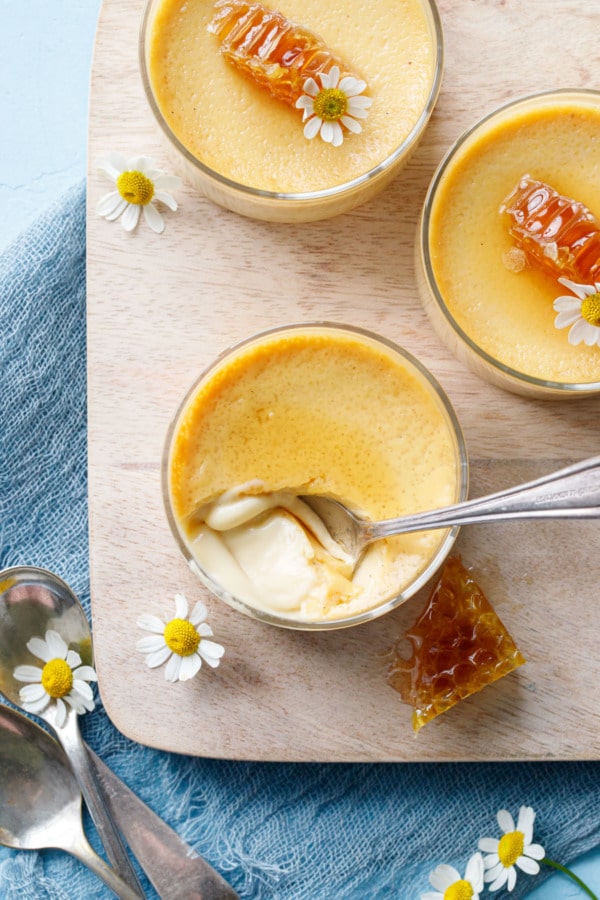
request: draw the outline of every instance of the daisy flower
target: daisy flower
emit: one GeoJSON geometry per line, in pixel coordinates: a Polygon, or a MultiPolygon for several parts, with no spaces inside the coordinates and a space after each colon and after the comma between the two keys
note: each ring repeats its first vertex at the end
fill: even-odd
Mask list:
{"type": "Polygon", "coordinates": [[[155,205],[156,200],[174,211],[178,208],[177,202],[168,191],[181,186],[181,180],[177,177],[162,172],[155,168],[151,158],[140,156],[128,160],[120,153],[110,153],[98,162],[98,168],[115,184],[116,188],[101,198],[96,207],[98,214],[110,221],[114,221],[121,216],[121,223],[126,231],[133,231],[138,223],[142,209],[147,223],[152,230],[160,235],[164,229],[163,217],[155,205]]]}
{"type": "Polygon", "coordinates": [[[489,887],[490,891],[495,891],[505,886],[510,893],[516,884],[517,872],[516,867],[528,874],[535,875],[540,871],[539,861],[545,859],[545,851],[541,845],[532,843],[535,812],[531,807],[521,806],[516,827],[512,815],[506,810],[500,810],[497,815],[498,824],[503,833],[501,839],[483,838],[478,843],[479,849],[487,854],[484,858],[485,873],[484,877],[486,882],[492,882],[489,887]]]}
{"type": "Polygon", "coordinates": [[[574,346],[582,342],[589,346],[600,345],[600,284],[585,285],[576,283],[562,277],[557,280],[570,290],[574,296],[570,295],[559,296],[554,302],[553,307],[558,314],[555,319],[555,327],[559,329],[569,327],[568,342],[574,346]]]}
{"type": "Polygon", "coordinates": [[[328,73],[320,74],[321,88],[312,77],[306,80],[303,87],[305,93],[296,101],[296,107],[303,110],[304,136],[308,139],[313,139],[318,133],[324,141],[338,147],[343,143],[344,135],[342,125],[351,132],[358,133],[362,131],[361,123],[356,120],[366,118],[373,99],[362,95],[367,86],[365,82],[352,76],[346,76],[340,79],[340,68],[334,65],[328,73]]]}
{"type": "Polygon", "coordinates": [[[198,601],[190,614],[186,598],[180,594],[175,594],[175,617],[165,622],[153,615],[144,615],[138,618],[137,623],[140,628],[151,632],[151,636],[142,638],[137,644],[137,649],[146,655],[146,664],[152,668],[159,666],[166,662],[165,678],[169,681],[184,681],[193,678],[199,670],[203,661],[213,668],[217,668],[225,649],[219,644],[206,638],[213,636],[213,631],[206,622],[207,610],[203,602],[198,601]]]}
{"type": "Polygon", "coordinates": [[[73,708],[77,714],[94,710],[93,692],[88,682],[97,681],[96,671],[90,666],[83,665],[79,653],[69,649],[65,641],[56,631],[48,630],[44,639],[35,636],[27,644],[28,651],[44,662],[43,668],[31,665],[20,665],[15,668],[13,675],[17,681],[26,683],[19,693],[23,709],[34,714],[41,714],[54,702],[56,709],[56,725],[61,728],[67,719],[67,705],[73,708]]]}
{"type": "Polygon", "coordinates": [[[468,860],[464,878],[460,874],[454,867],[446,864],[439,865],[430,875],[429,879],[431,884],[436,890],[421,895],[421,900],[479,900],[479,896],[484,886],[484,866],[483,859],[480,853],[476,853],[468,860]]]}

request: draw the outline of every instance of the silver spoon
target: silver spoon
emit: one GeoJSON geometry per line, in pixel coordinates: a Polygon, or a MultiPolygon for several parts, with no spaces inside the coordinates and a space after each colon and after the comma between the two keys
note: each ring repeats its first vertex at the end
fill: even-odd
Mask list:
{"type": "Polygon", "coordinates": [[[377,522],[370,522],[355,514],[338,501],[318,495],[304,495],[300,497],[320,518],[331,536],[347,552],[354,570],[369,544],[388,536],[447,527],[506,520],[528,520],[546,518],[600,518],[600,455],[562,469],[556,472],[506,490],[452,506],[377,522]]]}
{"type": "MultiPolygon", "coordinates": [[[[33,636],[43,636],[49,628],[58,632],[71,649],[77,651],[85,665],[94,665],[90,627],[84,611],[78,599],[67,585],[57,576],[43,569],[23,566],[0,571],[0,690],[14,705],[23,708],[19,692],[22,685],[12,676],[17,665],[41,662],[30,654],[26,644],[33,636]]],[[[68,758],[110,863],[119,877],[134,889],[132,896],[145,896],[105,800],[80,733],[77,713],[70,706],[64,724],[58,723],[56,702],[51,704],[39,714],[54,731],[68,758]]]]}
{"type": "Polygon", "coordinates": [[[138,900],[139,894],[126,883],[94,852],[84,833],[81,817],[81,793],[67,759],[60,747],[44,730],[21,714],[3,705],[0,709],[0,843],[10,848],[36,850],[51,848],[61,849],[71,854],[87,866],[122,900],[138,900]]]}

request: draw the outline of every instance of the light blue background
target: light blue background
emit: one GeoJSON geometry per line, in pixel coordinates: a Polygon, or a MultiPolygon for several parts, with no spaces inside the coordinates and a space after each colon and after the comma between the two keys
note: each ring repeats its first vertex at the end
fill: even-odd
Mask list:
{"type": "MultiPolygon", "coordinates": [[[[94,37],[101,0],[0,0],[2,27],[0,31],[0,119],[2,126],[0,145],[0,251],[46,208],[67,189],[85,176],[88,91],[94,37]]],[[[531,900],[578,900],[585,895],[563,876],[556,876],[529,895],[531,900]]],[[[596,893],[600,893],[600,850],[583,857],[573,865],[574,870],[596,893]]]]}

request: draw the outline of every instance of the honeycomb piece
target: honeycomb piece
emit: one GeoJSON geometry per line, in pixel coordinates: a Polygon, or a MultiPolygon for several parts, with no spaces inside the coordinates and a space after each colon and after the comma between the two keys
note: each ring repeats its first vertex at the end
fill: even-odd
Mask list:
{"type": "Polygon", "coordinates": [[[289,20],[280,13],[269,9],[258,3],[249,3],[242,0],[219,0],[215,5],[215,14],[207,29],[221,40],[221,51],[228,62],[245,76],[267,90],[275,97],[293,107],[302,94],[306,79],[328,72],[334,66],[339,67],[342,78],[348,75],[359,78],[350,71],[342,60],[332,54],[320,37],[304,27],[289,20]]]}
{"type": "Polygon", "coordinates": [[[458,558],[449,557],[425,609],[406,635],[412,646],[411,658],[403,658],[396,647],[388,673],[388,682],[413,709],[412,725],[415,731],[444,711],[523,664],[525,660],[484,594],[458,558]]]}
{"type": "Polygon", "coordinates": [[[532,179],[530,175],[524,175],[500,208],[500,213],[508,216],[510,220],[509,231],[517,246],[523,250],[531,264],[555,277],[565,277],[578,283],[592,284],[600,280],[600,223],[582,203],[561,195],[546,183],[532,179]]]}

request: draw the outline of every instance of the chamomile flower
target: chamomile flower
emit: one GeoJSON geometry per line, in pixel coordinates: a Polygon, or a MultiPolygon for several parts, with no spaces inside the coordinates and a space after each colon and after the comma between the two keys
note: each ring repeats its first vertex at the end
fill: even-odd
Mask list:
{"type": "Polygon", "coordinates": [[[55,630],[47,630],[44,640],[36,636],[27,643],[27,647],[32,654],[44,662],[43,668],[31,665],[20,665],[15,668],[13,675],[17,681],[26,683],[19,693],[22,705],[25,710],[34,714],[42,714],[53,702],[56,706],[56,723],[60,728],[65,723],[67,715],[67,706],[71,707],[79,714],[94,710],[94,698],[89,682],[97,680],[96,672],[91,666],[83,665],[79,653],[69,649],[62,637],[55,630]]]}
{"type": "Polygon", "coordinates": [[[164,219],[154,203],[160,202],[173,211],[178,208],[177,202],[168,191],[180,187],[181,181],[178,177],[164,173],[154,167],[153,159],[146,157],[135,157],[128,160],[120,153],[110,153],[98,162],[98,167],[115,185],[116,189],[102,197],[96,207],[98,214],[110,221],[116,221],[120,216],[123,228],[127,231],[133,231],[138,223],[142,209],[147,223],[152,230],[160,235],[164,229],[164,219]]]}
{"type": "Polygon", "coordinates": [[[585,285],[576,283],[562,277],[557,280],[570,290],[574,296],[570,295],[559,296],[554,302],[553,307],[558,314],[555,319],[555,327],[559,329],[569,327],[568,342],[574,346],[582,342],[589,346],[596,344],[600,347],[600,284],[585,285]]]}
{"type": "Polygon", "coordinates": [[[170,682],[189,680],[194,677],[201,667],[203,661],[213,668],[217,668],[224,653],[224,648],[219,644],[206,638],[213,636],[213,631],[206,622],[207,610],[203,602],[198,601],[190,614],[186,598],[181,594],[175,594],[175,616],[166,622],[153,615],[144,615],[138,618],[137,623],[139,627],[150,632],[150,636],[142,638],[137,644],[137,649],[146,655],[146,664],[152,668],[159,666],[166,662],[165,677],[170,682]]]}
{"type": "Polygon", "coordinates": [[[431,884],[436,890],[421,895],[421,900],[479,900],[479,896],[484,886],[484,868],[483,859],[480,853],[475,853],[468,861],[464,877],[452,866],[445,864],[440,865],[431,872],[429,879],[431,884]]]}
{"type": "Polygon", "coordinates": [[[484,878],[486,882],[491,882],[488,889],[493,892],[505,886],[510,893],[516,884],[517,868],[530,875],[536,875],[540,870],[539,861],[545,859],[545,851],[541,845],[532,843],[535,812],[531,807],[521,806],[516,827],[511,813],[506,810],[500,810],[497,815],[498,824],[503,833],[501,839],[483,838],[478,843],[479,849],[487,854],[484,858],[485,873],[484,878]]]}
{"type": "Polygon", "coordinates": [[[304,136],[308,139],[313,139],[318,133],[324,141],[338,147],[343,143],[344,135],[342,124],[349,132],[358,133],[362,131],[362,127],[358,119],[366,118],[373,99],[362,94],[367,87],[366,82],[349,75],[340,79],[340,68],[334,65],[328,73],[320,74],[321,88],[312,77],[306,80],[303,87],[304,93],[296,102],[296,107],[303,110],[304,136]]]}

